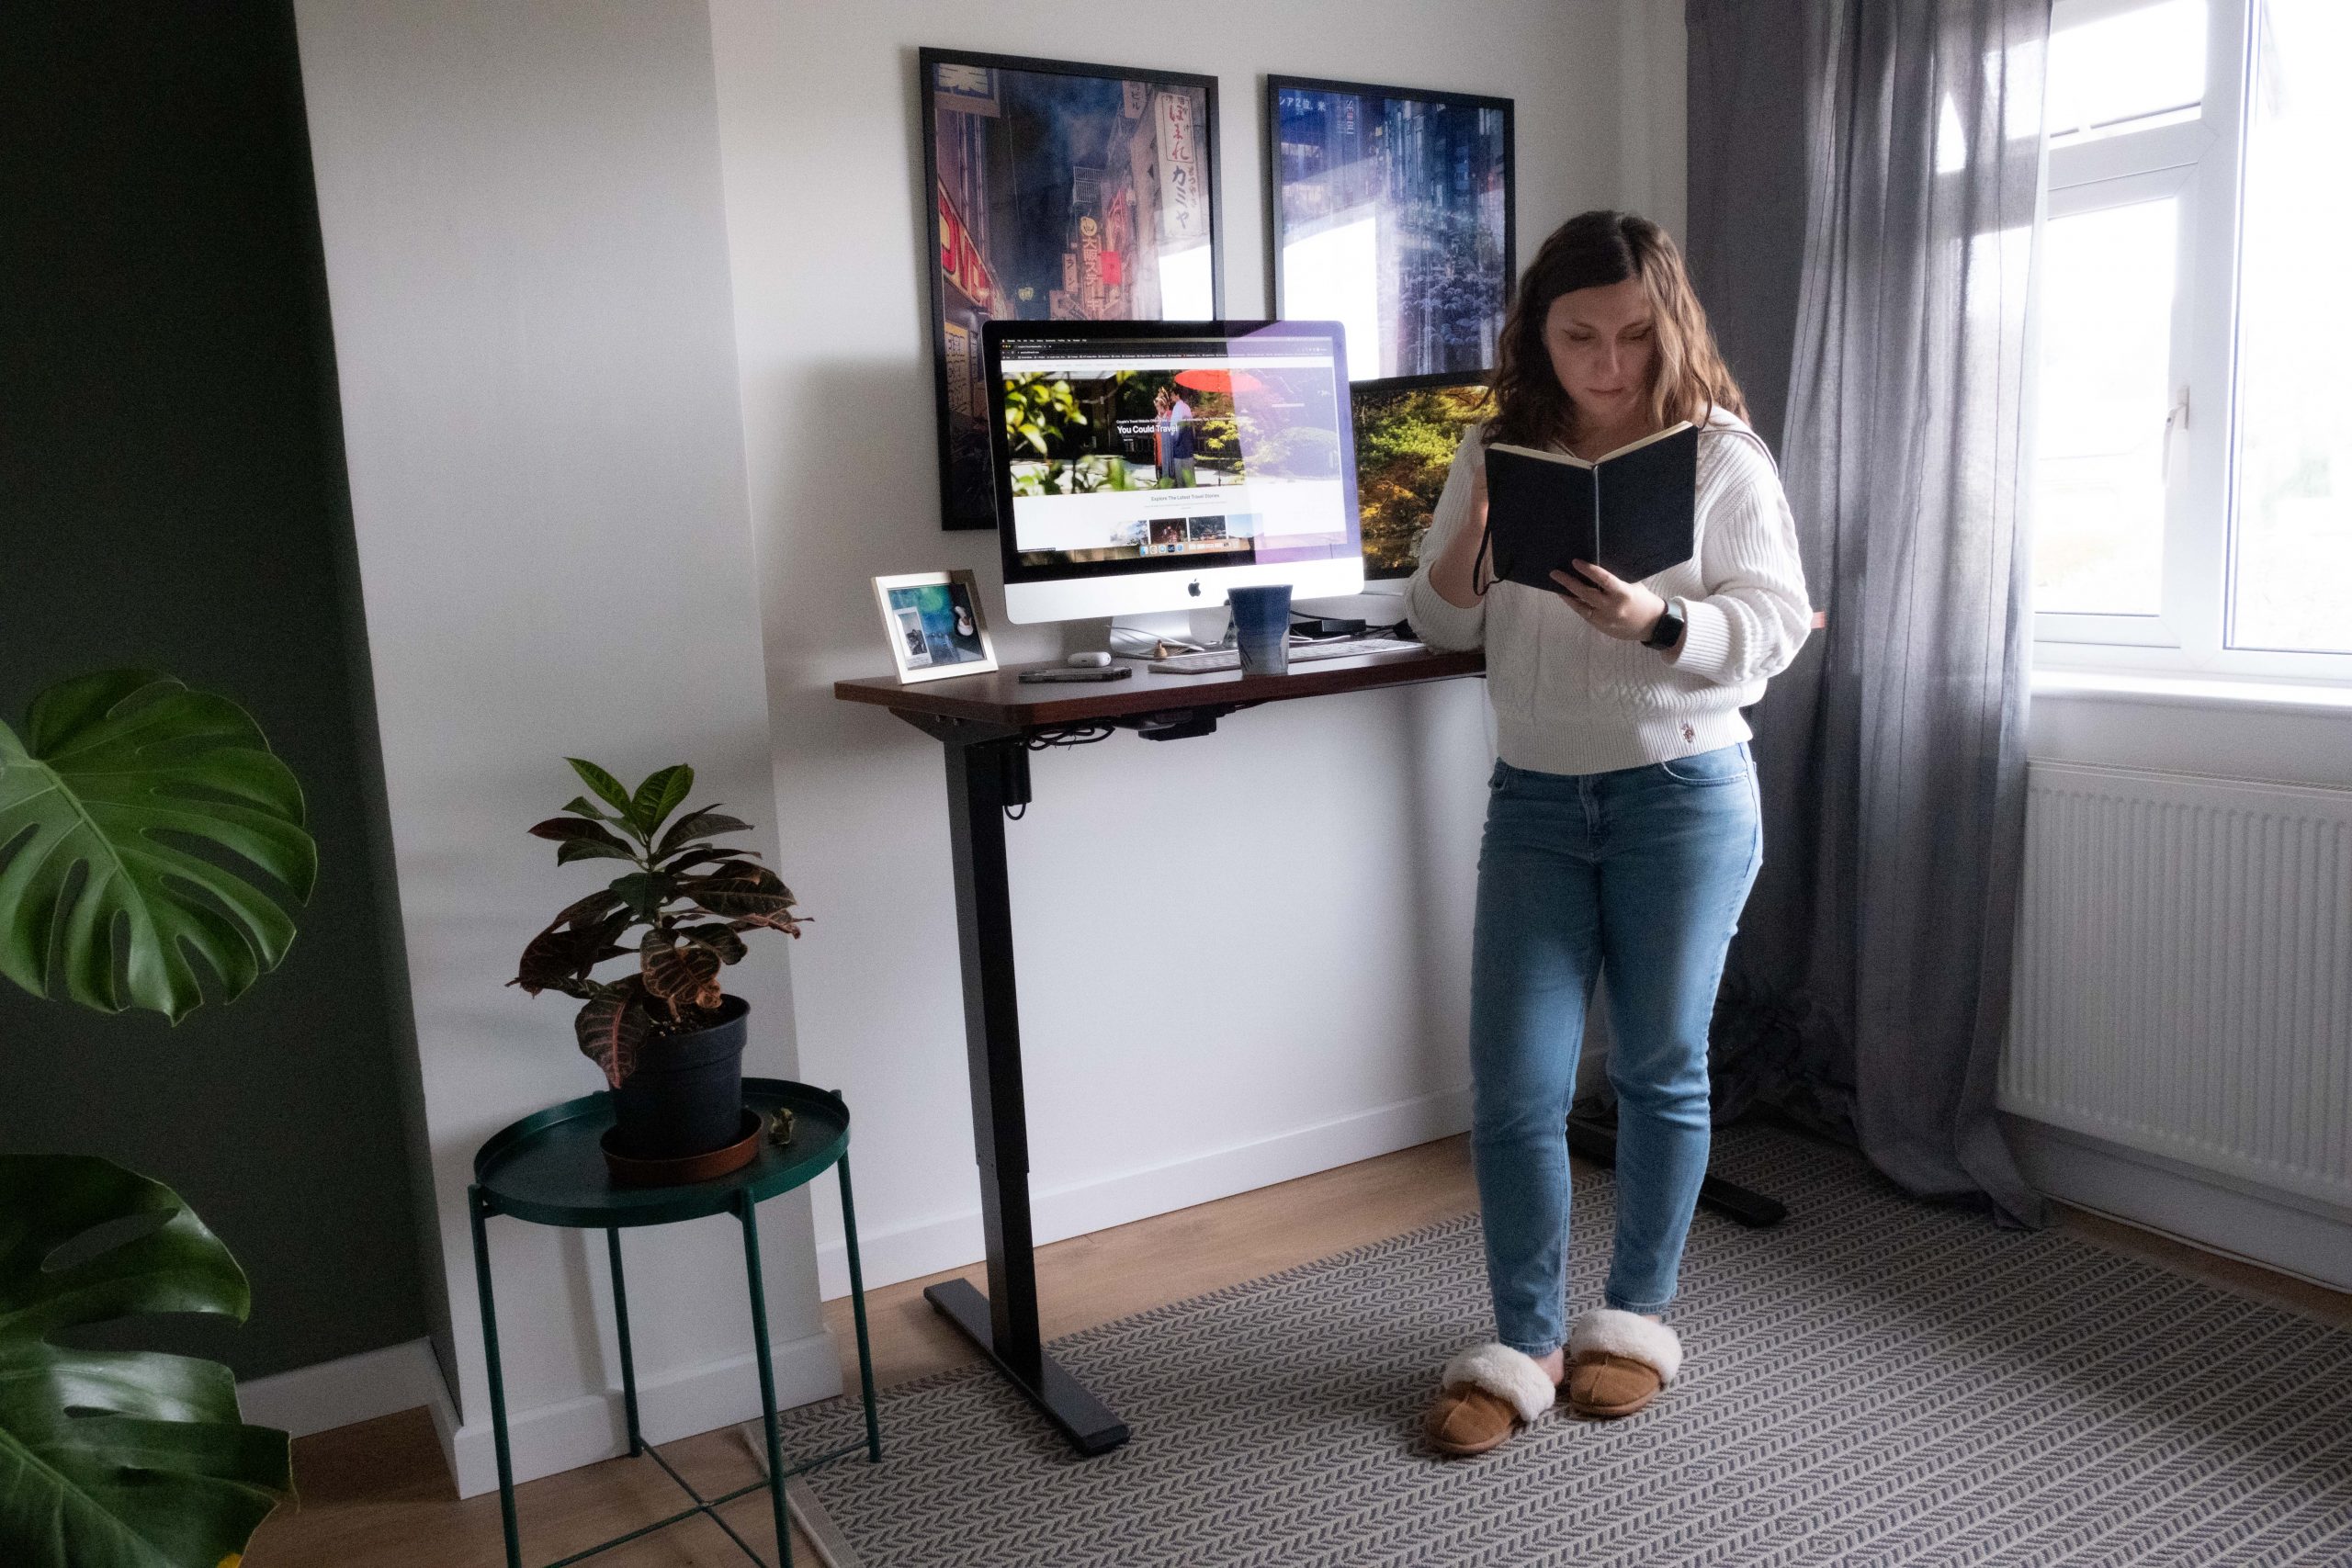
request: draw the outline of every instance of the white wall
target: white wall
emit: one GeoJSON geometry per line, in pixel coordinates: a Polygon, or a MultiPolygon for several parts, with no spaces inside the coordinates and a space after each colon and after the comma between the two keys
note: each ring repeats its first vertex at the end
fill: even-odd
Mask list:
{"type": "MultiPolygon", "coordinates": [[[[844,1090],[856,1114],[858,1211],[869,1284],[972,1261],[980,1241],[939,746],[879,710],[835,702],[831,682],[888,670],[866,580],[875,574],[959,566],[976,569],[1001,621],[995,536],[939,529],[915,49],[924,44],[1215,73],[1219,84],[1225,311],[1238,318],[1267,310],[1262,74],[1275,73],[1465,90],[1515,98],[1521,261],[1559,220],[1587,207],[1680,197],[1679,155],[1649,146],[1640,191],[1621,175],[1625,60],[1664,75],[1657,7],[1534,0],[1269,6],[1212,0],[1167,13],[1061,3],[982,7],[925,0],[853,6],[713,0],[712,14],[752,515],[759,546],[784,871],[819,921],[792,954],[801,1061],[811,1080],[844,1090]]],[[[1229,717],[1215,737],[1160,745],[1129,737],[1035,759],[1035,805],[1008,829],[1039,1239],[1125,1222],[1458,1131],[1467,1123],[1464,1049],[1470,899],[1488,753],[1478,682],[1284,705],[1229,717]]],[[[1102,641],[1098,623],[998,630],[1009,663],[1102,641]]],[[[843,1290],[835,1223],[819,1201],[830,1295],[843,1290]]]]}
{"type": "MultiPolygon", "coordinates": [[[[1668,27],[1600,0],[1193,7],[1178,28],[1105,28],[1100,6],[781,6],[769,0],[522,0],[298,1],[298,20],[422,1072],[461,1423],[452,1435],[461,1491],[492,1483],[486,1389],[464,1205],[471,1153],[500,1124],[598,1082],[571,1047],[566,1007],[503,987],[524,939],[589,881],[522,831],[574,791],[560,757],[586,753],[628,774],[690,759],[712,795],[776,824],[757,835],[819,920],[805,942],[729,977],[756,1007],[751,1068],[846,1089],[854,1107],[870,1282],[971,1261],[980,1251],[940,763],[935,745],[880,713],[834,703],[830,682],[885,668],[865,580],[877,572],[968,564],[995,582],[993,537],[937,529],[915,46],[923,43],[1201,70],[1219,76],[1227,312],[1264,311],[1262,72],[1464,88],[1517,99],[1521,255],[1576,209],[1635,201],[1679,217],[1671,116],[1629,111],[1620,82],[1657,78],[1668,27]]],[[[1035,809],[1011,835],[1041,1237],[1098,1228],[1454,1132],[1467,1122],[1464,1048],[1470,888],[1487,751],[1481,690],[1468,682],[1237,715],[1216,738],[1159,747],[1131,739],[1039,760],[1035,809]]],[[[492,1227],[519,1472],[547,1473],[617,1448],[616,1373],[599,1247],[503,1220],[492,1227]]],[[[726,1221],[629,1239],[647,1427],[658,1438],[748,1416],[752,1391],[739,1252],[726,1221]]],[[[763,1230],[786,1400],[817,1398],[839,1386],[817,1305],[808,1204],[770,1204],[763,1230]]],[[[1009,661],[1100,641],[1100,625],[1004,631],[1009,661]]],[[[831,1182],[816,1207],[838,1264],[831,1182]]]]}
{"type": "Polygon", "coordinates": [[[1662,225],[1682,243],[1687,234],[1687,36],[1684,0],[1626,0],[1620,20],[1619,108],[1624,188],[1621,202],[1662,225]]]}
{"type": "MultiPolygon", "coordinates": [[[[594,863],[563,868],[525,829],[577,792],[563,757],[584,754],[631,778],[677,760],[699,769],[701,789],[762,822],[754,847],[775,853],[758,582],[749,526],[707,14],[697,4],[300,0],[298,19],[370,644],[463,1423],[454,1440],[461,1492],[494,1484],[465,1196],[473,1150],[501,1124],[602,1084],[573,1043],[568,1003],[504,987],[523,942],[559,908],[595,884],[594,863]]],[[[601,1237],[491,1222],[519,1472],[529,1477],[616,1452],[620,1433],[601,1237]]],[[[719,1218],[628,1236],[633,1321],[648,1433],[657,1439],[748,1417],[757,1406],[739,1232],[719,1218]]],[[[815,1293],[805,1194],[763,1206],[772,1321],[785,1397],[796,1402],[833,1393],[839,1378],[815,1293]]],[[[754,1004],[747,1071],[797,1077],[786,959],[774,944],[729,977],[754,1004]]]]}

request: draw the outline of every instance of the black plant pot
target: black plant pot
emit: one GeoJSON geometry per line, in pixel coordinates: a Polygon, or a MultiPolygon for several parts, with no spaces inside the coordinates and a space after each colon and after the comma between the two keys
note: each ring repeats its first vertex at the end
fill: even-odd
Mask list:
{"type": "Polygon", "coordinates": [[[742,1053],[746,1043],[749,1003],[741,998],[724,997],[718,1022],[704,1029],[652,1037],[640,1051],[634,1070],[613,1093],[616,1123],[611,1141],[614,1153],[637,1160],[678,1159],[704,1154],[737,1143],[743,1135],[742,1053]]]}

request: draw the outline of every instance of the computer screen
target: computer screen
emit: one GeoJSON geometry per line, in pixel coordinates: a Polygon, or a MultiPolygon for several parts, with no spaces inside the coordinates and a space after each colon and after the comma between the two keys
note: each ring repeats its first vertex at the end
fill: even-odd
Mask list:
{"type": "Polygon", "coordinates": [[[1009,618],[1020,622],[1213,606],[1236,584],[1288,581],[1298,595],[1352,593],[1362,585],[1362,546],[1342,331],[1336,322],[989,321],[984,333],[1009,618]]]}
{"type": "Polygon", "coordinates": [[[1419,550],[1467,424],[1490,416],[1483,375],[1442,383],[1421,377],[1400,382],[1357,382],[1352,392],[1354,446],[1365,576],[1369,580],[1403,580],[1417,569],[1419,550]]]}

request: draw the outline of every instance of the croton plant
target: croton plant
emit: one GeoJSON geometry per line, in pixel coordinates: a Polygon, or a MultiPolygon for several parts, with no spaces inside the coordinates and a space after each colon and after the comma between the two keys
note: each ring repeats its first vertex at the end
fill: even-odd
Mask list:
{"type": "Polygon", "coordinates": [[[718,837],[749,830],[751,825],[708,806],[674,817],[693,788],[694,770],[683,764],[660,769],[630,791],[602,767],[579,759],[567,760],[596,798],[574,797],[560,815],[531,827],[532,835],[558,841],[558,863],[588,859],[624,860],[633,868],[599,891],[568,907],[526,947],[514,984],[534,996],[550,988],[583,1001],[575,1023],[581,1047],[616,1089],[633,1071],[641,1054],[663,1038],[720,1022],[720,971],[746,956],[742,932],[764,928],[797,936],[805,918],[794,913],[794,895],[753,851],[713,844],[718,837]],[[607,980],[593,976],[599,964],[626,956],[636,960],[630,971],[607,980]]]}

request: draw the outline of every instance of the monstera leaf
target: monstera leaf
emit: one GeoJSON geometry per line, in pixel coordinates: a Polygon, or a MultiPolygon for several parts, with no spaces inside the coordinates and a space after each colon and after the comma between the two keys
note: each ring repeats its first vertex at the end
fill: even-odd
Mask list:
{"type": "Polygon", "coordinates": [[[245,1317],[247,1281],[226,1248],[172,1190],[100,1157],[67,1156],[0,1156],[0,1560],[14,1568],[209,1568],[237,1560],[255,1527],[291,1488],[287,1435],[241,1424],[232,1373],[215,1363],[162,1353],[70,1350],[49,1341],[54,1330],[149,1312],[202,1312],[245,1317]]]}
{"type": "Polygon", "coordinates": [[[0,722],[0,972],[35,995],[47,996],[54,974],[74,1000],[108,1013],[135,1006],[163,1012],[175,1023],[203,999],[195,960],[208,965],[228,1000],[284,958],[295,928],[277,901],[216,859],[190,852],[190,843],[247,861],[303,902],[316,879],[315,844],[304,830],[301,788],[243,708],[153,671],[114,671],[61,682],[34,699],[23,738],[0,722]]]}

